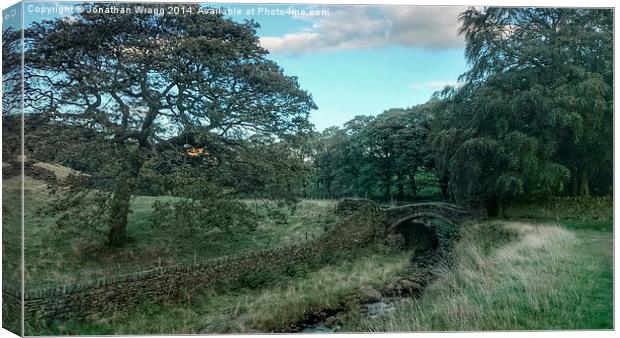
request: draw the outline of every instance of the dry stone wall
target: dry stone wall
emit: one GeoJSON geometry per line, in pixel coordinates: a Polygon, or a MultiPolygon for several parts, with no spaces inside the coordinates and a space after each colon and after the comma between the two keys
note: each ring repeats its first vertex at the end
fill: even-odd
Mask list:
{"type": "MultiPolygon", "coordinates": [[[[236,256],[219,258],[194,265],[159,268],[132,274],[49,289],[27,291],[24,298],[26,319],[27,322],[43,319],[59,319],[82,318],[92,314],[108,315],[118,311],[125,311],[146,300],[159,300],[177,297],[181,291],[191,290],[229,281],[233,281],[256,272],[280,271],[294,265],[312,262],[335,252],[349,250],[366,245],[383,237],[385,233],[385,212],[372,202],[363,202],[349,214],[343,221],[319,238],[301,244],[253,252],[236,256]]],[[[19,302],[15,303],[10,299],[20,299],[20,293],[3,288],[6,310],[11,311],[20,311],[19,302]]]]}
{"type": "Polygon", "coordinates": [[[21,332],[21,294],[14,289],[13,290],[10,286],[6,288],[3,284],[2,301],[2,327],[18,335],[22,335],[21,332]]]}

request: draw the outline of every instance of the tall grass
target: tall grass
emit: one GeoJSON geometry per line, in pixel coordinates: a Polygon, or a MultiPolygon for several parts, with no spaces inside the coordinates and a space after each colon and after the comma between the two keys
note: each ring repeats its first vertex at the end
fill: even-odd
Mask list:
{"type": "Polygon", "coordinates": [[[612,241],[608,233],[597,233],[577,234],[560,226],[548,225],[543,226],[514,222],[493,222],[473,225],[464,232],[462,240],[455,246],[452,259],[437,269],[438,279],[431,284],[420,299],[403,301],[394,312],[376,319],[365,320],[359,329],[363,331],[447,331],[492,330],[606,329],[612,328],[612,241]],[[495,231],[496,236],[487,236],[495,231]],[[510,238],[517,238],[512,241],[506,241],[510,238]]]}
{"type": "Polygon", "coordinates": [[[171,301],[159,304],[142,304],[132,312],[98,318],[94,317],[87,321],[70,321],[54,323],[46,328],[32,328],[39,334],[45,335],[158,334],[182,334],[240,332],[244,333],[282,331],[287,329],[289,324],[301,321],[306,313],[318,313],[332,309],[339,309],[358,306],[359,288],[363,286],[380,285],[401,273],[408,265],[411,258],[411,252],[396,253],[379,248],[369,249],[348,256],[314,271],[310,270],[293,276],[274,276],[274,283],[257,289],[236,287],[232,285],[224,292],[208,289],[188,295],[181,301],[171,301]]]}
{"type": "MultiPolygon", "coordinates": [[[[173,199],[168,196],[153,197],[147,196],[135,196],[131,202],[131,213],[128,217],[127,231],[130,241],[121,248],[107,248],[103,242],[93,250],[85,250],[80,244],[80,238],[61,231],[52,214],[38,212],[51,201],[47,183],[27,176],[25,180],[26,196],[25,214],[26,260],[26,280],[29,288],[41,288],[145,270],[155,267],[179,264],[189,264],[227,255],[236,255],[244,252],[297,243],[319,236],[339,221],[334,211],[336,200],[303,200],[292,210],[273,201],[263,200],[244,200],[258,219],[257,229],[253,231],[241,229],[230,235],[215,228],[206,238],[181,236],[175,227],[154,227],[151,218],[154,202],[173,199]]],[[[8,273],[19,259],[8,259],[20,251],[13,243],[19,234],[19,200],[8,189],[18,192],[21,184],[17,177],[5,181],[2,188],[10,193],[3,194],[6,206],[13,206],[4,210],[5,224],[16,224],[12,227],[5,227],[4,246],[7,259],[3,262],[8,273]]],[[[60,176],[67,174],[57,170],[56,166],[50,165],[46,169],[52,169],[60,176]]]]}
{"type": "Polygon", "coordinates": [[[329,265],[312,274],[307,278],[290,282],[286,285],[276,288],[266,289],[247,306],[247,312],[250,317],[251,326],[261,331],[266,332],[285,328],[288,324],[300,321],[306,313],[319,313],[331,310],[341,310],[356,306],[358,303],[356,299],[360,287],[370,285],[381,285],[405,269],[410,261],[411,253],[401,252],[402,253],[385,255],[374,253],[350,262],[343,262],[336,266],[329,265]]]}

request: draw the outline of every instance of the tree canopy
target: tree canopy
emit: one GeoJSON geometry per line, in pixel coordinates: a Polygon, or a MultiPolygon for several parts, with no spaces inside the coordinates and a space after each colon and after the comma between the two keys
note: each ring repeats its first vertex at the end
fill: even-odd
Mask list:
{"type": "MultiPolygon", "coordinates": [[[[156,148],[185,146],[201,147],[210,151],[215,144],[232,145],[253,135],[263,135],[280,138],[309,131],[312,127],[308,121],[309,110],[316,108],[310,95],[300,88],[296,78],[285,75],[278,65],[266,58],[268,52],[260,46],[256,33],[257,24],[250,21],[238,23],[217,14],[156,15],[152,14],[112,15],[92,11],[81,13],[71,20],[63,18],[35,23],[26,32],[26,66],[39,95],[28,107],[32,113],[41,112],[49,116],[51,124],[63,126],[79,126],[96,131],[98,139],[107,140],[117,151],[120,170],[116,180],[110,217],[110,244],[124,242],[129,200],[143,166],[156,148]]],[[[91,5],[99,7],[111,6],[103,3],[91,5]]]]}
{"type": "Polygon", "coordinates": [[[466,205],[485,206],[490,213],[501,213],[501,206],[513,201],[556,195],[608,194],[611,189],[612,174],[613,136],[613,20],[611,11],[602,9],[506,8],[470,8],[462,13],[460,33],[466,40],[465,55],[470,67],[459,79],[459,85],[437,92],[427,103],[407,109],[391,109],[374,118],[357,117],[348,123],[343,130],[335,129],[323,134],[323,144],[332,145],[322,148],[319,176],[326,182],[329,195],[351,194],[364,195],[347,187],[335,193],[329,182],[336,182],[338,177],[355,186],[383,186],[383,197],[403,199],[408,176],[411,186],[409,199],[416,197],[416,173],[420,168],[431,173],[444,198],[466,205]],[[360,166],[365,166],[370,182],[360,182],[360,166]],[[343,150],[357,148],[354,153],[343,150]]]}

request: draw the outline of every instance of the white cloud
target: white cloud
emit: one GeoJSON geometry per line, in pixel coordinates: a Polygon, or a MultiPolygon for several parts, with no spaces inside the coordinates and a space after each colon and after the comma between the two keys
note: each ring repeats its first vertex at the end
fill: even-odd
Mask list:
{"type": "Polygon", "coordinates": [[[304,51],[309,46],[313,44],[318,44],[321,39],[320,33],[300,32],[299,33],[287,34],[281,37],[261,37],[260,40],[262,46],[273,52],[288,50],[297,51],[304,51]]]}
{"type": "Polygon", "coordinates": [[[300,31],[280,36],[269,36],[261,38],[261,44],[271,52],[278,53],[298,54],[364,48],[380,47],[394,45],[436,49],[463,46],[463,39],[456,34],[459,26],[457,19],[458,15],[466,8],[462,7],[429,7],[407,6],[340,6],[328,8],[331,15],[324,17],[305,18],[313,23],[310,27],[300,31]]]}

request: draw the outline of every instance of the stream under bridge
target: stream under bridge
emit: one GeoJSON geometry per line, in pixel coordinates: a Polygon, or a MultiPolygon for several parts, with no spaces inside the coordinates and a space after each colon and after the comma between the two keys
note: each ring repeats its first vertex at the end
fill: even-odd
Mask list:
{"type": "Polygon", "coordinates": [[[440,245],[436,230],[437,223],[442,223],[455,228],[460,224],[465,221],[472,218],[472,213],[467,209],[457,205],[441,202],[428,202],[411,204],[395,207],[385,208],[386,218],[387,234],[392,237],[394,241],[401,242],[397,245],[403,245],[409,247],[430,246],[435,249],[440,245]]]}

